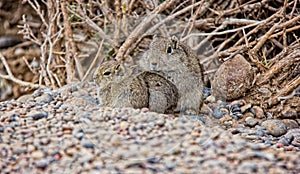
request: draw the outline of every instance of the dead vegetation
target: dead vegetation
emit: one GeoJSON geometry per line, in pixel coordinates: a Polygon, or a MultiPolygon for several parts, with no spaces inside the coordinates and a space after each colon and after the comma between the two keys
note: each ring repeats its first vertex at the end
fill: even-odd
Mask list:
{"type": "MultiPolygon", "coordinates": [[[[206,75],[211,76],[216,70],[216,60],[225,61],[238,54],[242,54],[252,65],[256,70],[256,77],[251,90],[246,98],[255,104],[259,104],[274,114],[278,114],[287,100],[299,102],[300,70],[300,45],[299,41],[300,25],[300,5],[298,0],[266,0],[260,1],[256,0],[246,1],[241,0],[223,1],[213,0],[203,1],[188,0],[182,1],[169,0],[164,1],[152,0],[85,0],[63,1],[47,0],[49,1],[27,0],[20,1],[6,0],[0,4],[0,36],[14,35],[18,38],[23,37],[22,42],[9,48],[0,50],[1,64],[0,62],[1,94],[4,90],[3,86],[14,86],[12,92],[15,98],[26,91],[43,86],[56,88],[77,80],[83,81],[88,79],[94,67],[105,59],[114,58],[118,60],[134,61],[147,46],[150,35],[157,34],[167,36],[176,35],[182,40],[187,42],[198,54],[201,62],[206,70],[206,75]]],[[[299,106],[295,105],[296,111],[300,112],[299,106]]]]}

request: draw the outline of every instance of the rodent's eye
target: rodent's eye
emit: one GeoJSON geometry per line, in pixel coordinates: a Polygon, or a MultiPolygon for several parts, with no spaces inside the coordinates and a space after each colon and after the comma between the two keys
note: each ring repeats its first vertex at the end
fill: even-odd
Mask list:
{"type": "Polygon", "coordinates": [[[170,46],[168,46],[166,51],[167,51],[168,54],[171,54],[172,52],[172,47],[170,46]]]}
{"type": "Polygon", "coordinates": [[[107,71],[103,73],[104,76],[108,76],[112,73],[109,71],[107,71]]]}

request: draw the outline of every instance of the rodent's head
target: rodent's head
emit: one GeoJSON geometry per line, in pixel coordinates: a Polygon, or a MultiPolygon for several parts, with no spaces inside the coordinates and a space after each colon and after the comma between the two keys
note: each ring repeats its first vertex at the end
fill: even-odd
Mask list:
{"type": "Polygon", "coordinates": [[[140,63],[143,68],[147,70],[160,71],[171,71],[179,68],[184,62],[184,60],[187,56],[186,50],[185,50],[183,46],[175,36],[174,36],[170,39],[164,37],[154,36],[153,40],[150,45],[148,50],[145,54],[142,60],[140,60],[140,63]]]}
{"type": "Polygon", "coordinates": [[[123,68],[120,62],[114,61],[109,61],[102,63],[99,67],[95,72],[93,76],[94,81],[100,88],[104,88],[108,86],[115,80],[119,77],[123,75],[122,73],[124,72],[122,68],[123,68]]]}

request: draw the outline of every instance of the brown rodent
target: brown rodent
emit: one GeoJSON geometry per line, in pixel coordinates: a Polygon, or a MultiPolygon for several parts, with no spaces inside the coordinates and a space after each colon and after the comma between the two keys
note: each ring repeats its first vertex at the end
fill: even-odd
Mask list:
{"type": "Polygon", "coordinates": [[[199,114],[200,108],[203,102],[203,90],[204,86],[203,79],[203,71],[201,65],[196,56],[189,46],[179,41],[176,37],[172,37],[171,39],[163,37],[155,36],[152,41],[149,47],[149,51],[146,51],[138,63],[141,69],[145,71],[156,71],[164,77],[174,83],[178,90],[179,95],[179,99],[176,110],[178,112],[182,112],[185,114],[199,114]]]}
{"type": "Polygon", "coordinates": [[[134,68],[128,67],[121,63],[116,61],[109,61],[103,63],[96,71],[94,74],[94,80],[99,86],[99,98],[102,104],[107,106],[114,107],[127,107],[140,108],[147,107],[151,111],[162,113],[174,113],[177,104],[178,98],[178,92],[176,86],[166,79],[160,75],[153,72],[148,72],[148,71],[136,73],[135,72],[134,68]]]}

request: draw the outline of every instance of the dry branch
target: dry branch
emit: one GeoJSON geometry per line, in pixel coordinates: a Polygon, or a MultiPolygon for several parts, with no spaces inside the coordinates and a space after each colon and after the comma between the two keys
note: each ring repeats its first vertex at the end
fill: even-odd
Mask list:
{"type": "Polygon", "coordinates": [[[124,60],[124,56],[131,45],[135,42],[137,42],[139,36],[143,34],[144,30],[148,27],[151,21],[161,12],[165,9],[169,7],[175,0],[172,0],[168,1],[163,1],[165,2],[155,8],[150,14],[149,16],[145,17],[143,21],[133,30],[126,40],[122,45],[119,50],[116,56],[116,60],[120,60],[118,61],[124,60]]]}
{"type": "Polygon", "coordinates": [[[280,97],[282,97],[290,93],[294,90],[300,86],[300,76],[299,74],[296,78],[291,81],[290,82],[286,87],[282,89],[273,97],[268,101],[268,105],[269,107],[274,106],[274,105],[279,103],[280,101],[280,97]]]}
{"type": "Polygon", "coordinates": [[[28,82],[23,81],[16,78],[12,73],[6,60],[4,56],[0,53],[0,59],[5,68],[6,71],[8,75],[4,75],[0,73],[0,77],[5,79],[10,80],[21,86],[27,87],[35,89],[41,87],[41,85],[35,84],[28,82]]]}
{"type": "Polygon", "coordinates": [[[63,1],[60,3],[64,21],[65,34],[65,38],[66,56],[66,61],[67,83],[70,83],[74,81],[75,79],[75,70],[74,61],[76,64],[77,71],[79,75],[79,77],[81,80],[83,76],[83,71],[81,65],[78,61],[78,55],[77,51],[76,46],[73,39],[73,35],[69,21],[68,15],[66,7],[66,3],[67,2],[63,1]]]}

